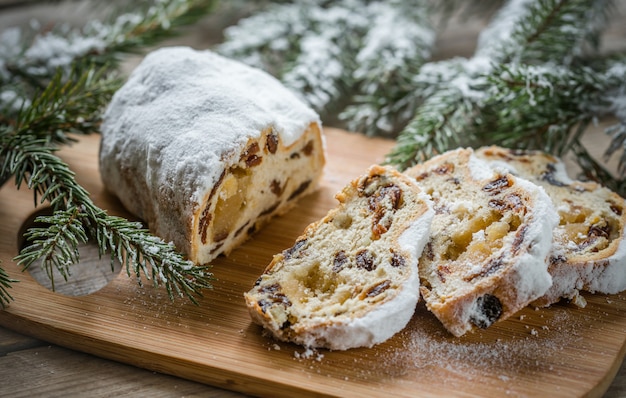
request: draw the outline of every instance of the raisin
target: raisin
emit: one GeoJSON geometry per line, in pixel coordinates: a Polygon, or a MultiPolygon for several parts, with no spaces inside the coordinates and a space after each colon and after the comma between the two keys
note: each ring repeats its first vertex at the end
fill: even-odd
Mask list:
{"type": "Polygon", "coordinates": [[[372,175],[361,179],[357,188],[360,197],[361,196],[369,197],[377,191],[377,186],[381,185],[380,184],[380,180],[384,177],[380,175],[372,175]]]}
{"type": "Polygon", "coordinates": [[[447,275],[449,275],[451,272],[449,265],[441,264],[437,266],[437,268],[436,273],[442,283],[446,283],[447,275]]]}
{"type": "Polygon", "coordinates": [[[275,293],[280,290],[280,285],[277,283],[272,283],[274,284],[264,286],[260,288],[259,287],[259,292],[262,293],[275,293]]]}
{"type": "Polygon", "coordinates": [[[591,237],[603,237],[608,239],[610,234],[610,229],[611,229],[609,225],[600,226],[596,224],[591,226],[588,232],[588,236],[591,237]]]}
{"type": "Polygon", "coordinates": [[[216,253],[221,249],[224,244],[224,242],[221,242],[215,246],[210,252],[211,256],[212,255],[216,253]]]}
{"type": "Polygon", "coordinates": [[[280,204],[280,201],[278,201],[268,208],[264,210],[258,215],[263,216],[273,213],[279,206],[280,204]]]}
{"type": "Polygon", "coordinates": [[[311,183],[311,180],[307,180],[300,184],[300,186],[293,191],[289,197],[288,200],[291,200],[300,195],[308,188],[311,183]]]}
{"type": "Polygon", "coordinates": [[[314,145],[312,140],[311,140],[307,142],[302,151],[305,155],[305,156],[309,156],[311,155],[313,151],[314,145]]]}
{"type": "Polygon", "coordinates": [[[490,326],[499,319],[502,314],[503,310],[502,304],[498,298],[490,294],[485,294],[484,296],[478,297],[475,303],[476,307],[477,313],[471,315],[470,320],[473,324],[480,328],[484,329],[490,326]]]}
{"type": "Polygon", "coordinates": [[[253,142],[253,143],[249,145],[245,152],[241,155],[241,159],[244,159],[255,153],[259,152],[260,148],[257,142],[253,142]]]}
{"type": "Polygon", "coordinates": [[[612,203],[611,202],[610,208],[616,215],[621,216],[623,211],[622,207],[616,205],[612,203]]]}
{"type": "Polygon", "coordinates": [[[523,243],[528,229],[528,225],[522,225],[524,226],[520,227],[516,233],[512,246],[513,246],[513,253],[518,253],[521,248],[522,243],[523,243]]]}
{"type": "Polygon", "coordinates": [[[488,206],[496,210],[502,211],[506,209],[507,205],[506,204],[503,200],[497,199],[492,199],[488,201],[488,206]]]}
{"type": "Polygon", "coordinates": [[[390,205],[393,210],[396,210],[400,207],[402,198],[402,190],[397,186],[392,184],[381,188],[368,198],[368,207],[374,214],[372,224],[373,239],[375,240],[379,239],[381,235],[388,231],[391,226],[392,220],[391,218],[385,218],[386,208],[383,204],[383,200],[388,199],[390,205]],[[384,219],[384,223],[379,222],[384,219]]]}
{"type": "Polygon", "coordinates": [[[401,206],[402,198],[402,191],[397,185],[391,185],[381,188],[380,193],[381,198],[389,197],[391,203],[392,209],[397,210],[401,206]]]}
{"type": "Polygon", "coordinates": [[[503,188],[511,187],[512,183],[507,176],[501,176],[495,180],[488,183],[483,187],[483,190],[493,194],[500,192],[503,188]]]}
{"type": "Polygon", "coordinates": [[[390,262],[391,266],[397,268],[402,268],[406,266],[406,258],[401,255],[393,251],[392,256],[390,262]]]}
{"type": "Polygon", "coordinates": [[[546,171],[542,173],[540,178],[545,181],[554,186],[561,187],[568,185],[556,179],[554,175],[556,171],[556,167],[552,164],[548,164],[547,166],[547,170],[546,171]]]}
{"type": "Polygon", "coordinates": [[[277,150],[278,146],[278,139],[276,135],[274,134],[269,134],[266,139],[266,148],[271,154],[275,154],[277,150]]]}
{"type": "Polygon", "coordinates": [[[240,235],[243,231],[250,223],[250,221],[248,221],[235,232],[234,236],[236,237],[240,235]]]}
{"type": "Polygon", "coordinates": [[[248,167],[253,167],[258,165],[262,163],[263,158],[253,154],[248,157],[247,157],[245,162],[248,167]]]}
{"type": "Polygon", "coordinates": [[[386,212],[384,208],[380,208],[374,215],[372,222],[372,228],[371,226],[372,234],[372,240],[377,240],[385,233],[390,229],[392,222],[392,218],[384,218],[386,212]],[[380,220],[384,220],[383,224],[380,220]]]}
{"type": "Polygon", "coordinates": [[[365,292],[364,292],[366,297],[374,297],[379,295],[389,288],[391,284],[390,280],[385,280],[371,287],[365,292]]]}
{"type": "Polygon", "coordinates": [[[341,271],[341,270],[346,263],[347,263],[348,259],[345,253],[346,252],[342,250],[338,252],[334,256],[332,271],[336,273],[341,271]]]}
{"type": "Polygon", "coordinates": [[[504,265],[502,257],[500,257],[491,259],[479,272],[472,273],[464,277],[464,281],[471,281],[477,278],[481,278],[486,277],[495,273],[504,265]]]}
{"type": "Polygon", "coordinates": [[[212,219],[212,215],[209,210],[211,204],[211,200],[217,191],[217,189],[221,184],[225,176],[226,170],[223,170],[218,180],[213,187],[207,199],[207,204],[200,217],[199,222],[199,227],[201,238],[201,243],[206,244],[208,240],[208,227],[212,219]]]}
{"type": "Polygon", "coordinates": [[[450,163],[445,163],[440,166],[434,169],[433,172],[440,175],[454,172],[455,168],[454,164],[450,163]]]}
{"type": "Polygon", "coordinates": [[[357,267],[370,271],[374,270],[377,267],[374,263],[374,258],[372,253],[365,249],[358,251],[356,257],[356,263],[357,267]]]}
{"type": "MultiPolygon", "coordinates": [[[[267,309],[276,304],[282,305],[289,308],[292,304],[288,298],[284,294],[279,292],[275,292],[274,290],[270,290],[267,298],[261,299],[257,302],[263,313],[267,312],[267,309]]],[[[275,287],[272,284],[271,287],[275,287]]]]}
{"type": "Polygon", "coordinates": [[[272,193],[278,197],[280,197],[281,196],[283,192],[283,188],[281,186],[280,181],[274,179],[270,184],[270,189],[272,193]]]}
{"type": "Polygon", "coordinates": [[[421,181],[429,177],[429,173],[428,172],[424,172],[419,175],[415,177],[416,182],[417,181],[421,181]]]}
{"type": "Polygon", "coordinates": [[[549,263],[550,261],[550,265],[554,265],[566,263],[567,260],[565,256],[561,255],[558,255],[554,256],[550,256],[549,263]]]}
{"type": "Polygon", "coordinates": [[[519,211],[523,209],[523,202],[520,196],[516,194],[509,194],[503,199],[505,200],[499,199],[492,199],[488,201],[488,206],[494,209],[499,211],[503,211],[507,209],[514,211],[519,211]]]}
{"type": "Polygon", "coordinates": [[[244,160],[247,167],[253,167],[259,165],[262,161],[262,157],[256,155],[260,149],[258,144],[259,143],[255,142],[250,144],[246,150],[246,151],[242,153],[240,160],[244,160]]]}
{"type": "Polygon", "coordinates": [[[292,247],[283,251],[283,255],[285,259],[289,259],[295,256],[300,250],[307,242],[306,238],[301,240],[297,241],[292,247]]]}
{"type": "Polygon", "coordinates": [[[223,241],[228,238],[230,232],[226,231],[224,232],[223,232],[214,236],[213,241],[215,242],[219,242],[223,241]]]}
{"type": "Polygon", "coordinates": [[[507,204],[508,208],[514,211],[518,211],[522,209],[523,209],[523,203],[521,197],[517,194],[511,193],[513,194],[506,195],[505,199],[507,204]]]}
{"type": "Polygon", "coordinates": [[[298,152],[294,152],[290,154],[290,159],[298,159],[300,158],[300,154],[298,152]]]}
{"type": "Polygon", "coordinates": [[[257,303],[263,313],[266,313],[267,309],[271,307],[273,303],[270,301],[266,299],[262,299],[257,302],[257,303]]]}

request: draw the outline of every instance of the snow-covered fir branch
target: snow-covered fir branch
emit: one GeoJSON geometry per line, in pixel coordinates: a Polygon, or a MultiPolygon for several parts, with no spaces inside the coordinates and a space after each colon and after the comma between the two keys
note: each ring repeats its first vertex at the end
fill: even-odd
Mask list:
{"type": "Polygon", "coordinates": [[[50,29],[43,29],[39,22],[34,19],[27,27],[10,27],[0,33],[0,110],[6,113],[12,113],[29,104],[32,96],[46,87],[51,78],[61,70],[65,76],[69,75],[75,63],[83,61],[101,66],[108,65],[113,67],[119,62],[120,54],[134,51],[172,33],[177,26],[196,20],[211,7],[212,1],[192,0],[158,0],[133,11],[115,15],[109,20],[92,19],[81,27],[75,27],[62,23],[50,29]]]}
{"type": "Polygon", "coordinates": [[[431,25],[431,8],[426,0],[418,2],[350,0],[331,1],[317,0],[298,0],[287,4],[276,4],[226,30],[225,41],[217,50],[223,54],[264,69],[280,78],[286,85],[298,93],[314,108],[325,115],[339,116],[350,129],[370,134],[394,134],[410,117],[417,102],[411,86],[411,79],[425,61],[429,59],[436,35],[431,25]]]}
{"type": "MultiPolygon", "coordinates": [[[[621,68],[626,67],[623,57],[616,57],[609,66],[604,66],[597,52],[598,38],[607,26],[607,16],[612,7],[612,1],[600,0],[594,2],[555,0],[550,1],[510,0],[496,13],[492,22],[481,32],[474,56],[467,60],[458,58],[425,64],[412,81],[425,101],[416,110],[415,117],[399,135],[397,145],[388,157],[388,162],[403,168],[457,145],[477,146],[492,143],[521,148],[540,148],[559,155],[572,152],[586,156],[579,161],[587,177],[596,177],[616,188],[624,184],[614,182],[602,166],[586,154],[580,140],[589,124],[599,117],[612,113],[621,121],[606,132],[614,136],[606,157],[618,150],[626,152],[623,114],[619,113],[626,80],[621,68]]],[[[620,166],[621,177],[626,170],[626,155],[622,155],[620,166]]]]}

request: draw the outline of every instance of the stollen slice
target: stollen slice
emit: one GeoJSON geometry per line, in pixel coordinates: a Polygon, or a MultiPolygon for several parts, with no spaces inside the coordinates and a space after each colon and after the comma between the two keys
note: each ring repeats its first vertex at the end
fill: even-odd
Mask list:
{"type": "Polygon", "coordinates": [[[584,182],[572,180],[567,174],[565,164],[558,158],[541,151],[534,150],[513,150],[495,146],[478,149],[476,155],[499,167],[505,167],[513,173],[543,187],[552,200],[559,216],[559,224],[554,228],[552,247],[549,259],[549,271],[553,278],[552,287],[541,297],[532,303],[537,306],[548,306],[565,298],[584,308],[586,300],[579,294],[580,290],[595,293],[614,294],[626,290],[626,244],[624,239],[626,220],[626,204],[623,198],[609,189],[593,182],[584,182]]]}
{"type": "Polygon", "coordinates": [[[474,155],[473,150],[461,148],[437,156],[426,162],[408,169],[405,173],[416,181],[432,197],[435,214],[432,224],[430,237],[419,262],[422,295],[428,308],[453,335],[460,336],[476,328],[487,328],[497,321],[506,319],[545,293],[552,283],[547,268],[546,258],[551,245],[552,231],[557,221],[556,212],[550,199],[541,188],[512,174],[495,170],[474,155]]]}
{"type": "Polygon", "coordinates": [[[265,327],[276,339],[314,348],[341,350],[358,347],[370,347],[386,340],[405,327],[415,310],[419,297],[418,259],[428,238],[433,213],[429,199],[412,180],[391,168],[374,165],[364,175],[354,180],[335,196],[340,204],[320,220],[309,225],[292,247],[276,255],[250,291],[245,294],[245,299],[253,321],[265,327]]]}

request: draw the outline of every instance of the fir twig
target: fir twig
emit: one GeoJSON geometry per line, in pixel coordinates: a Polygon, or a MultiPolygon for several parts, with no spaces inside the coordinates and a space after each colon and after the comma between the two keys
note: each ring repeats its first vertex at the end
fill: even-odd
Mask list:
{"type": "Polygon", "coordinates": [[[588,62],[585,51],[597,45],[599,36],[606,24],[612,1],[602,0],[591,2],[579,0],[524,1],[512,0],[503,7],[488,27],[482,31],[474,58],[466,61],[453,61],[425,64],[415,78],[417,89],[425,100],[417,110],[414,118],[400,134],[397,144],[388,157],[388,162],[403,169],[456,146],[477,146],[495,143],[508,147],[541,149],[562,156],[569,152],[575,153],[584,175],[613,187],[622,195],[626,194],[623,175],[626,170],[626,147],[624,86],[626,67],[623,57],[613,57],[602,62],[588,62]],[[620,148],[624,152],[620,158],[620,178],[616,178],[590,156],[581,141],[588,127],[594,119],[612,113],[618,116],[619,123],[606,131],[612,136],[612,142],[605,155],[606,159],[620,148]]]}
{"type": "Polygon", "coordinates": [[[62,26],[55,27],[45,32],[25,34],[16,28],[4,35],[8,42],[6,46],[12,48],[11,52],[0,53],[0,83],[9,88],[16,98],[12,98],[8,104],[0,96],[0,109],[6,114],[16,113],[22,104],[29,105],[31,100],[37,93],[41,92],[58,73],[64,73],[64,80],[76,65],[94,65],[115,70],[123,56],[129,53],[138,53],[148,47],[178,34],[181,27],[194,23],[211,11],[217,1],[211,0],[164,0],[151,2],[141,2],[131,11],[120,14],[120,10],[114,10],[108,21],[92,20],[81,28],[68,30],[62,26]]]}
{"type": "Polygon", "coordinates": [[[400,0],[384,1],[346,0],[331,2],[327,0],[298,0],[288,4],[276,4],[224,31],[226,39],[217,49],[223,54],[264,69],[280,78],[285,85],[299,93],[305,101],[325,118],[343,122],[349,129],[372,135],[395,136],[400,128],[411,118],[413,109],[419,100],[411,86],[413,76],[430,56],[436,34],[431,22],[432,9],[428,0],[408,3],[400,0]]]}
{"type": "Polygon", "coordinates": [[[5,308],[13,299],[8,290],[10,289],[13,283],[17,283],[18,281],[14,279],[10,278],[7,272],[2,268],[0,268],[0,308],[5,308]]]}
{"type": "Polygon", "coordinates": [[[194,294],[199,294],[201,289],[211,286],[212,276],[205,267],[196,266],[176,252],[174,247],[151,235],[138,224],[118,217],[109,216],[92,202],[87,191],[77,184],[73,173],[66,164],[53,154],[53,148],[43,146],[42,140],[30,135],[16,135],[7,146],[11,150],[4,154],[10,169],[10,174],[15,175],[18,187],[24,180],[34,193],[36,202],[48,201],[52,205],[54,212],[52,216],[39,216],[34,222],[50,226],[30,228],[25,236],[30,243],[15,259],[25,270],[38,259],[42,259],[42,264],[50,278],[54,267],[66,278],[69,273],[69,266],[79,261],[78,245],[87,241],[89,237],[95,237],[101,255],[110,252],[112,258],[126,265],[128,274],[133,273],[139,278],[142,274],[156,285],[163,283],[173,300],[174,294],[187,295],[195,303],[194,294]]]}
{"type": "MultiPolygon", "coordinates": [[[[75,180],[73,171],[54,154],[58,146],[76,141],[72,134],[89,134],[97,131],[102,110],[121,83],[114,73],[123,54],[139,51],[177,33],[177,28],[193,23],[210,11],[216,1],[206,0],[165,0],[153,2],[144,2],[132,12],[114,14],[109,23],[93,20],[81,29],[66,30],[54,28],[44,33],[25,35],[16,27],[1,33],[0,71],[0,185],[13,176],[18,188],[25,183],[33,192],[35,206],[48,200],[54,215],[35,219],[48,226],[29,229],[26,235],[29,244],[15,259],[25,269],[39,259],[51,279],[55,268],[67,279],[72,264],[79,260],[78,245],[90,239],[96,240],[100,255],[110,252],[112,264],[115,259],[126,264],[127,274],[151,279],[155,285],[164,284],[171,299],[176,295],[186,296],[195,303],[201,289],[211,287],[212,276],[207,267],[195,266],[176,252],[174,247],[153,236],[139,224],[108,215],[91,201],[88,193],[75,180]]],[[[14,282],[0,267],[0,303],[4,306],[12,299],[6,290],[14,282]]]]}

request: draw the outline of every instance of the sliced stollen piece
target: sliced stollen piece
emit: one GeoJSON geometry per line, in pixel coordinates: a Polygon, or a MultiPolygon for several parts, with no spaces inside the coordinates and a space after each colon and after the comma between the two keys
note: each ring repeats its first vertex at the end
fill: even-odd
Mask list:
{"type": "Polygon", "coordinates": [[[549,271],[553,278],[553,284],[546,294],[531,304],[538,306],[548,306],[565,297],[580,306],[584,306],[587,302],[578,294],[580,290],[596,293],[614,294],[626,290],[626,241],[625,237],[626,213],[626,203],[622,197],[605,187],[593,182],[574,181],[567,174],[565,166],[561,160],[542,151],[521,151],[492,146],[478,149],[476,155],[499,167],[505,167],[513,173],[543,187],[554,203],[560,219],[559,225],[555,227],[553,235],[553,244],[549,259],[549,271]]]}
{"type": "Polygon", "coordinates": [[[245,298],[253,321],[265,327],[275,338],[313,348],[326,348],[340,350],[364,346],[369,347],[386,340],[405,327],[415,310],[419,297],[419,278],[417,272],[417,260],[426,242],[433,214],[429,199],[412,180],[391,168],[373,165],[366,174],[354,180],[335,196],[340,204],[320,220],[308,226],[292,247],[276,255],[245,298]]]}
{"type": "Polygon", "coordinates": [[[545,293],[551,284],[551,278],[547,270],[546,257],[551,246],[552,230],[557,221],[556,211],[543,189],[511,174],[497,171],[475,156],[472,149],[461,148],[439,155],[424,163],[410,168],[405,173],[416,180],[426,193],[432,196],[435,211],[430,238],[419,261],[422,294],[428,308],[453,335],[460,336],[476,327],[487,328],[497,321],[505,319],[545,293]]]}
{"type": "Polygon", "coordinates": [[[273,216],[284,212],[293,206],[296,200],[316,189],[325,162],[322,133],[318,115],[275,79],[266,73],[208,51],[197,51],[184,47],[170,47],[151,52],[133,72],[126,83],[114,96],[104,116],[100,157],[100,169],[104,185],[117,196],[129,211],[145,221],[153,233],[174,244],[195,263],[207,263],[221,253],[228,253],[273,216]]]}

